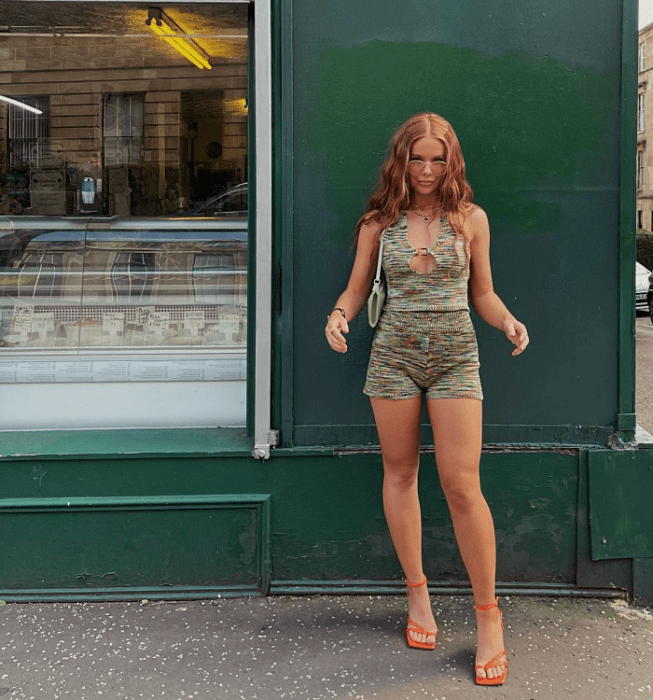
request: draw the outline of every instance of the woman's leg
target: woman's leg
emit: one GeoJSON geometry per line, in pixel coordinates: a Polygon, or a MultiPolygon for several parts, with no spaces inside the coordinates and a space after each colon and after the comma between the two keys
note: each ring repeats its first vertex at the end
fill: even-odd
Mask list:
{"type": "MultiPolygon", "coordinates": [[[[472,585],[475,605],[488,605],[495,602],[496,545],[492,515],[481,491],[479,467],[482,441],[482,402],[476,399],[464,398],[428,399],[427,408],[433,430],[436,460],[441,484],[450,510],[456,539],[472,585]]],[[[477,664],[485,664],[504,649],[500,619],[497,607],[487,611],[477,611],[478,635],[477,664]]],[[[486,673],[489,678],[497,677],[504,671],[503,659],[486,673]]],[[[479,671],[479,676],[484,677],[485,671],[479,671]]]]}
{"type": "MultiPolygon", "coordinates": [[[[422,534],[421,514],[417,488],[417,479],[419,467],[419,441],[422,400],[420,396],[407,399],[384,399],[372,398],[371,402],[379,436],[384,468],[383,493],[384,510],[391,537],[406,579],[412,583],[418,583],[424,579],[421,542],[422,534]]],[[[409,589],[409,615],[414,622],[429,631],[437,631],[426,587],[409,589]]],[[[410,635],[415,641],[430,643],[434,641],[434,635],[424,636],[411,631],[410,635]]]]}

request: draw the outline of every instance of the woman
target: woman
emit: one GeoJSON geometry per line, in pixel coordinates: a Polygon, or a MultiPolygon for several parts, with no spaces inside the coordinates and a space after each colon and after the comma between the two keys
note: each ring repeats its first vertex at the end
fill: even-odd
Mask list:
{"type": "Polygon", "coordinates": [[[438,475],[451,513],[456,539],[473,588],[477,620],[476,683],[483,685],[500,685],[507,676],[507,659],[503,641],[503,622],[495,592],[495,537],[492,517],[480,488],[479,467],[482,438],[482,399],[476,338],[469,314],[468,297],[483,320],[502,331],[516,347],[511,354],[517,356],[528,346],[527,328],[513,317],[493,290],[489,253],[489,227],[485,212],[473,203],[460,146],[451,125],[437,114],[423,113],[412,117],[395,132],[376,188],[356,228],[357,253],[348,285],[329,314],[325,333],[332,350],[347,352],[348,322],[364,307],[371,288],[383,233],[382,263],[388,284],[388,299],[375,333],[364,391],[370,398],[380,441],[384,468],[383,495],[384,512],[407,585],[409,613],[406,634],[410,647],[434,649],[437,633],[422,565],[420,508],[417,485],[422,394],[426,394],[427,409],[433,432],[438,475]]]}

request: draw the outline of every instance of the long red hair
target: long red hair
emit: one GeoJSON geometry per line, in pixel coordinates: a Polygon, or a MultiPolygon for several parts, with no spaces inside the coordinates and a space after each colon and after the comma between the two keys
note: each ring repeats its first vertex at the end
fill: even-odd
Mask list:
{"type": "Polygon", "coordinates": [[[434,113],[420,113],[411,117],[398,128],[391,139],[388,155],[381,167],[379,180],[368,201],[365,212],[356,224],[354,246],[363,224],[378,223],[378,233],[395,222],[399,216],[400,211],[408,209],[411,203],[412,195],[407,176],[407,168],[413,144],[420,138],[428,136],[439,139],[443,143],[445,151],[446,168],[437,197],[442,213],[447,214],[451,225],[457,235],[463,235],[461,224],[464,217],[474,209],[472,188],[467,181],[465,173],[465,165],[458,139],[451,125],[442,117],[434,113]]]}

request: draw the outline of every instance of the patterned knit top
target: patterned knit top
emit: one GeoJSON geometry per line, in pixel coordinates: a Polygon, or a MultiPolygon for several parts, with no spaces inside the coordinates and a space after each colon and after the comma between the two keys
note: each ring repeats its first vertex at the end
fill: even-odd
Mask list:
{"type": "Polygon", "coordinates": [[[386,229],[384,235],[382,264],[388,286],[386,305],[387,311],[451,311],[468,309],[469,249],[462,235],[456,236],[445,214],[439,221],[437,238],[434,246],[425,250],[435,259],[435,265],[432,271],[427,273],[415,272],[410,265],[411,258],[418,251],[410,245],[407,235],[408,226],[406,212],[402,210],[396,222],[386,229]]]}

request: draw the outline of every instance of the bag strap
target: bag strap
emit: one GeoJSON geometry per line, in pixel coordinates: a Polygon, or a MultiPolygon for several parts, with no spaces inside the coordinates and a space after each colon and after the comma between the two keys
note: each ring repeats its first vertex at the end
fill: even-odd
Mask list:
{"type": "Polygon", "coordinates": [[[374,285],[380,285],[381,281],[382,260],[384,239],[384,230],[381,234],[378,260],[376,274],[374,281],[374,285]]]}

